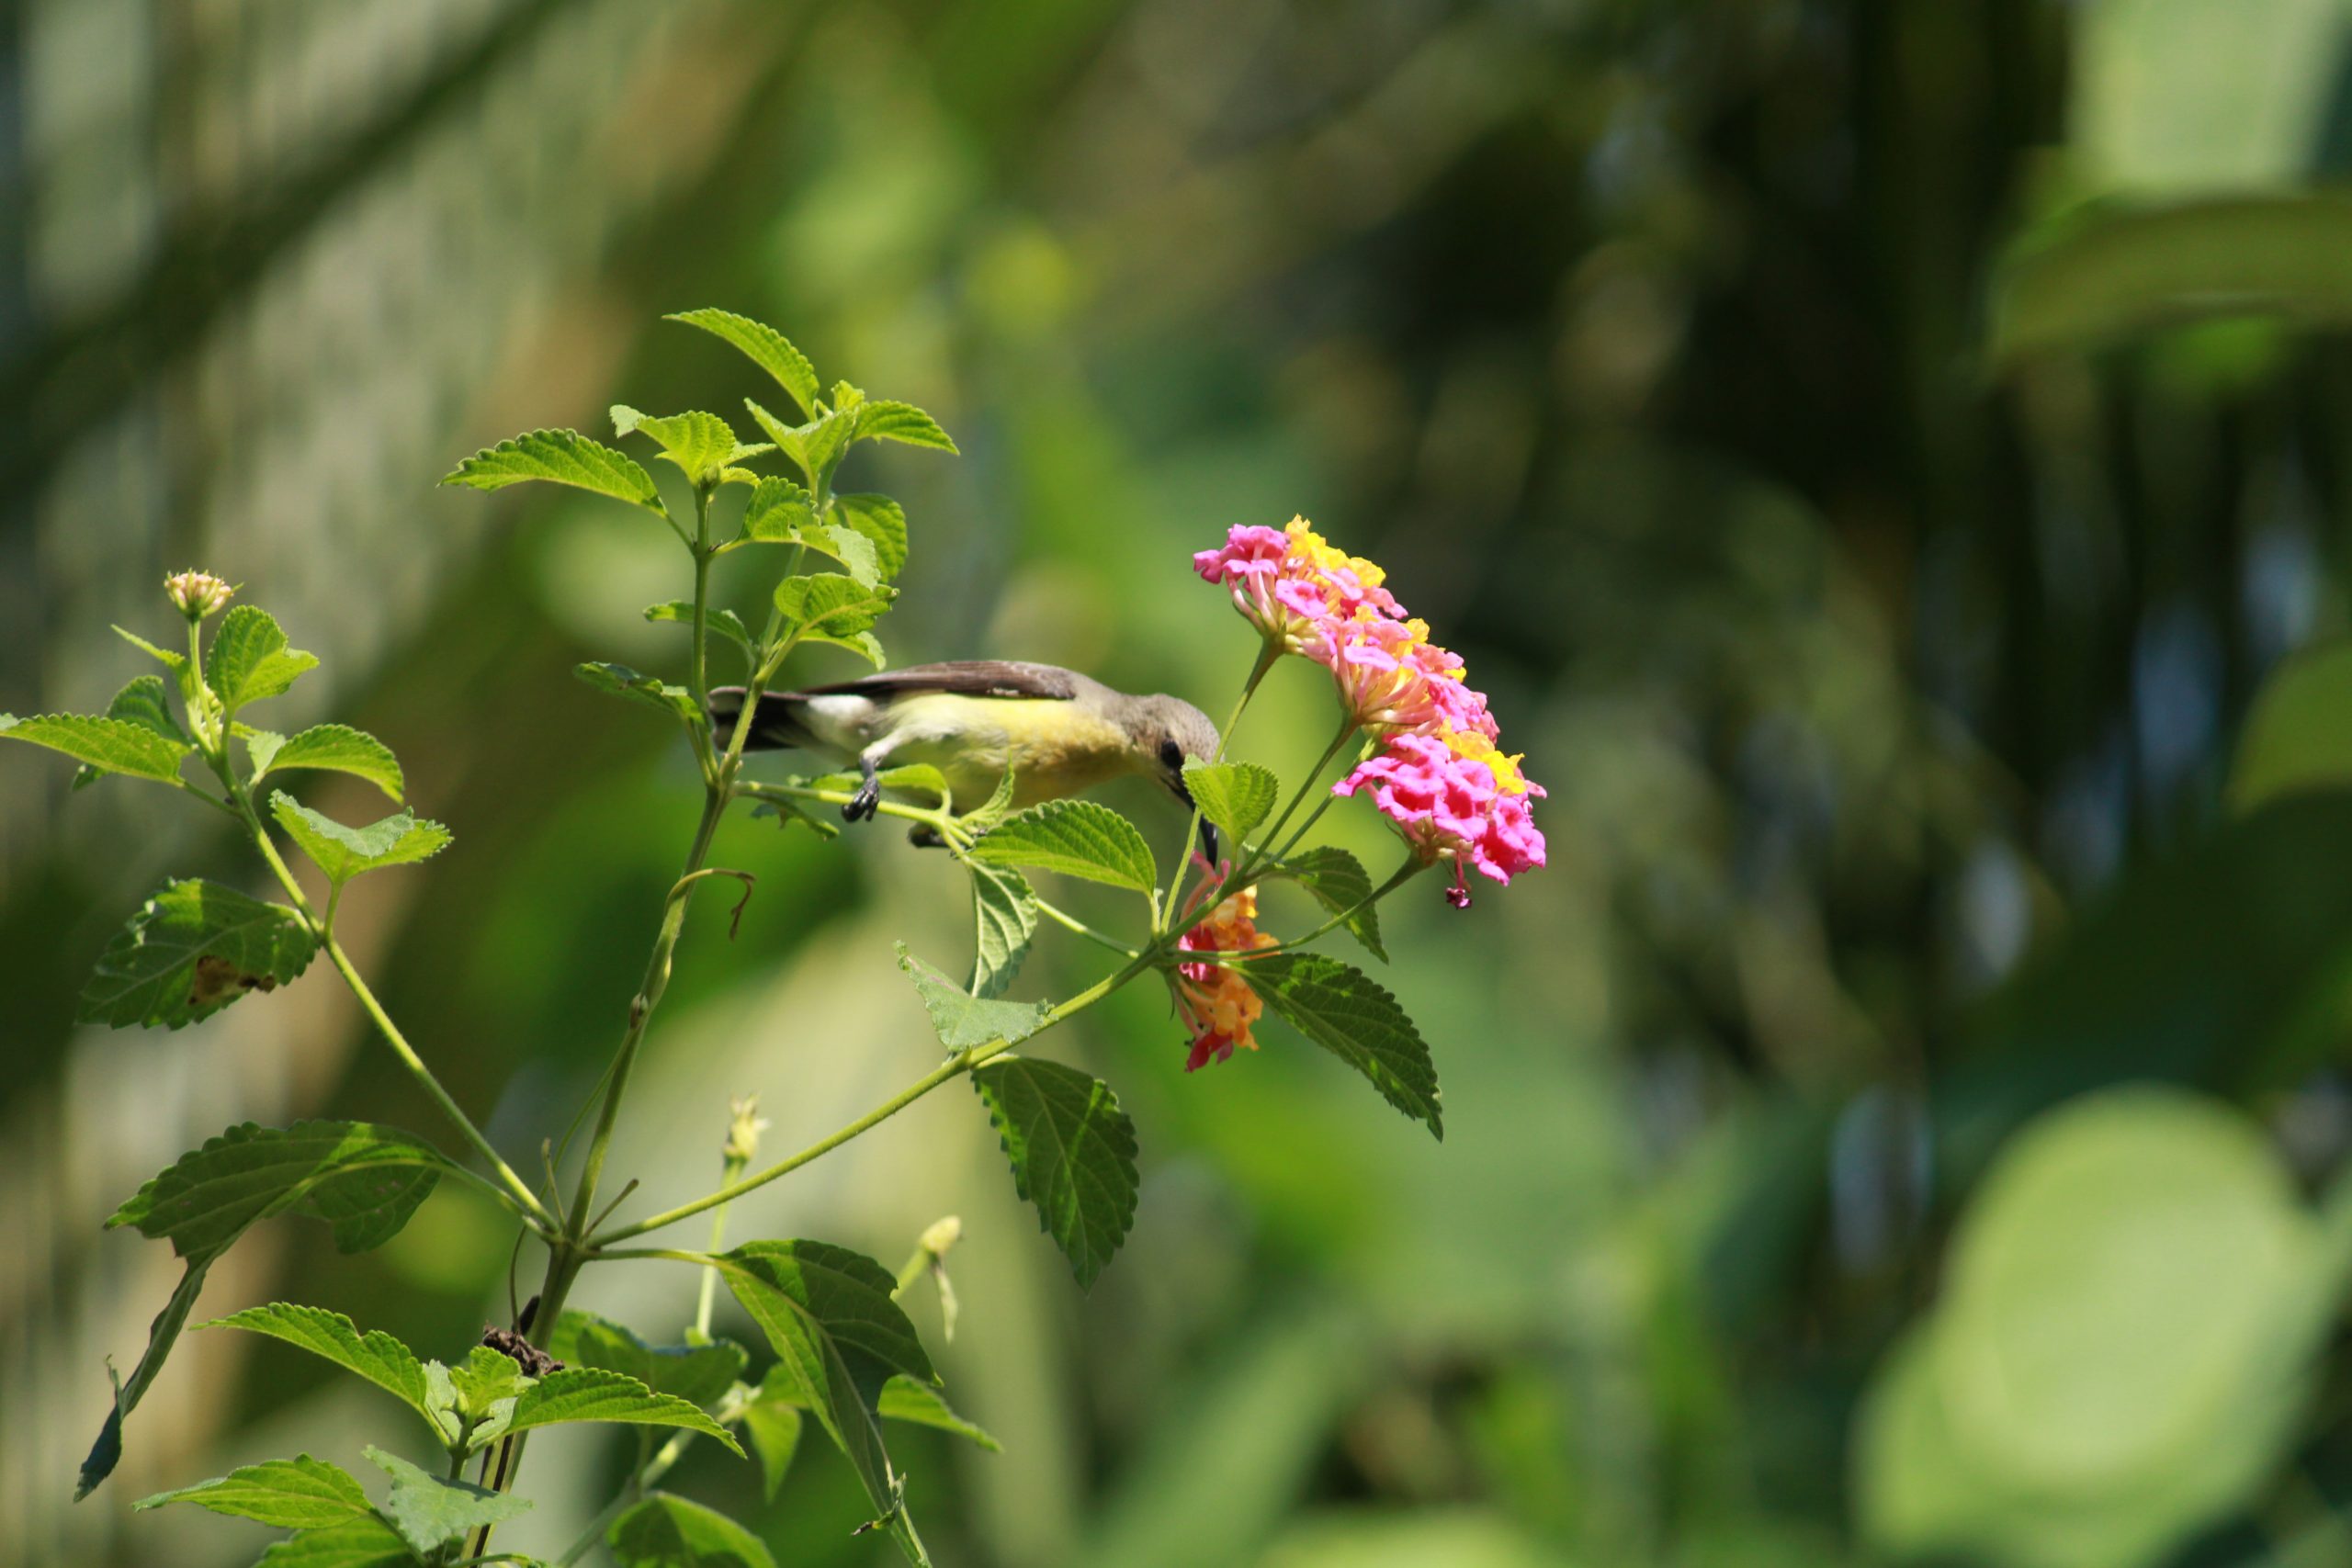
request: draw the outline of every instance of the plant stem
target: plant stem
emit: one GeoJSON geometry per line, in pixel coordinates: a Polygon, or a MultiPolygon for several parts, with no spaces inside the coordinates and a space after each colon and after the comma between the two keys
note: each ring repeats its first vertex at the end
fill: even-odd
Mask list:
{"type": "MultiPolygon", "coordinates": [[[[1271,828],[1261,836],[1259,852],[1250,856],[1236,880],[1239,881],[1268,860],[1280,858],[1267,853],[1267,847],[1276,840],[1308,792],[1314,788],[1323,773],[1360,727],[1352,716],[1343,718],[1341,727],[1330,744],[1304,779],[1271,828]]],[[[1329,797],[1327,794],[1325,802],[1301,829],[1302,834],[1327,805],[1329,797]]]]}
{"type": "Polygon", "coordinates": [[[1032,898],[1035,905],[1042,913],[1071,931],[1131,959],[1141,956],[1139,951],[1080,921],[1043,898],[1032,898]]]}
{"type": "Polygon", "coordinates": [[[1300,949],[1345,924],[1427,868],[1416,856],[1409,856],[1388,880],[1354,905],[1333,916],[1323,924],[1304,935],[1281,941],[1269,947],[1239,952],[1236,956],[1244,960],[1266,954],[1300,949]]]}
{"type": "MultiPolygon", "coordinates": [[[[1201,808],[1194,803],[1166,894],[1154,910],[1153,933],[1159,934],[1178,919],[1180,895],[1190,866],[1202,819],[1201,808]]],[[[1218,733],[1218,744],[1211,761],[1221,761],[1231,742],[1231,738],[1254,694],[1281,654],[1281,647],[1270,641],[1262,643],[1257,658],[1225,726],[1218,733]]]]}
{"type": "MultiPolygon", "coordinates": [[[[749,1193],[867,1132],[940,1086],[1012,1048],[1001,1039],[956,1053],[931,1072],[865,1115],[774,1166],[693,1201],[593,1237],[592,1256],[612,1256],[601,1245],[645,1235],[749,1193]]],[[[1043,1028],[1050,1028],[1104,998],[1150,966],[1148,951],[1111,976],[1048,1010],[1043,1028]]]]}

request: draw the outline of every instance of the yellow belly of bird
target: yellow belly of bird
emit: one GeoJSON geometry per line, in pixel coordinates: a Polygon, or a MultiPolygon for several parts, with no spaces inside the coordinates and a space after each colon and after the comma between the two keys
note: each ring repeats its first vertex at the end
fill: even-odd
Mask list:
{"type": "Polygon", "coordinates": [[[1077,793],[1130,771],[1129,739],[1121,729],[1073,703],[1051,700],[995,698],[941,694],[907,700],[893,712],[893,728],[909,738],[891,751],[889,765],[927,761],[946,775],[957,812],[975,810],[991,798],[1009,763],[1015,775],[1015,807],[1077,793]]]}

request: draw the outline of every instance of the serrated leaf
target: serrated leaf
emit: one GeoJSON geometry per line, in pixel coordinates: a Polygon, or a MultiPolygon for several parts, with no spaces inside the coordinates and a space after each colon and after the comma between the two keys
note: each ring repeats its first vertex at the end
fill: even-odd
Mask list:
{"type": "MultiPolygon", "coordinates": [[[[163,678],[147,673],[129,681],[111,699],[103,717],[131,723],[151,730],[184,751],[193,749],[191,739],[169,710],[163,678]]],[[[104,775],[103,770],[85,765],[76,772],[75,788],[104,775]]]]}
{"type": "MultiPolygon", "coordinates": [[[[733,641],[750,660],[756,662],[758,649],[748,628],[733,611],[711,606],[706,612],[706,628],[733,641]]],[[[650,623],[677,623],[691,626],[693,619],[693,604],[687,601],[675,601],[645,607],[644,617],[650,623]]],[[[671,705],[664,698],[662,705],[666,707],[671,705]]]]}
{"type": "Polygon", "coordinates": [[[1272,1014],[1363,1074],[1397,1110],[1427,1124],[1434,1136],[1442,1137],[1439,1086],[1427,1044],[1391,995],[1363,972],[1318,953],[1273,953],[1234,966],[1272,1014]]]}
{"type": "Polygon", "coordinates": [[[974,857],[999,865],[1036,867],[1148,894],[1157,888],[1157,868],[1152,853],[1137,829],[1120,814],[1092,802],[1055,799],[1016,813],[981,837],[970,852],[974,857]]]}
{"type": "Polygon", "coordinates": [[[414,1568],[417,1560],[393,1526],[374,1515],[322,1529],[307,1530],[272,1545],[258,1561],[254,1568],[414,1568]]]}
{"type": "Polygon", "coordinates": [[[848,639],[870,629],[887,611],[897,591],[882,584],[862,584],[850,577],[831,572],[787,577],[775,588],[774,602],[787,622],[789,635],[803,638],[814,637],[829,640],[848,639]]]}
{"type": "Polygon", "coordinates": [[[803,540],[808,547],[834,558],[845,567],[850,577],[862,587],[872,589],[883,581],[878,554],[872,541],[857,530],[843,525],[821,525],[804,528],[803,540]]]}
{"type": "Polygon", "coordinates": [[[83,1468],[77,1496],[102,1482],[119,1458],[122,1424],[165,1363],[210,1268],[254,1223],[290,1211],[326,1222],[338,1250],[349,1254],[379,1245],[399,1231],[431,1190],[447,1161],[439,1153],[411,1135],[368,1123],[308,1121],[282,1130],[244,1125],[230,1129],[151,1179],[107,1221],[108,1228],[130,1224],[151,1238],[169,1239],[184,1265],[183,1278],[150,1327],[149,1342],[130,1377],[117,1388],[115,1404],[83,1468]]]}
{"type": "Polygon", "coordinates": [[[169,881],[136,912],[104,950],[78,1000],[76,1021],[123,1027],[136,1024],[176,1029],[214,1013],[251,990],[270,990],[300,976],[315,949],[311,938],[295,911],[200,879],[169,881]]]}
{"type": "Polygon", "coordinates": [[[1280,792],[1279,780],[1272,771],[1251,761],[1204,763],[1188,760],[1182,770],[1184,782],[1203,817],[1221,831],[1228,844],[1238,846],[1271,815],[1280,792]]]}
{"type": "Polygon", "coordinates": [[[275,1460],[233,1470],[225,1476],[144,1498],[133,1505],[141,1512],[174,1503],[191,1503],[215,1512],[283,1529],[322,1529],[368,1516],[371,1505],[358,1482],[339,1467],[304,1454],[291,1460],[275,1460]]]}
{"type": "Polygon", "coordinates": [[[288,737],[280,733],[263,730],[238,723],[232,728],[246,742],[249,762],[249,778],[257,779],[266,773],[275,759],[276,754],[286,743],[288,737]]]}
{"type": "Polygon", "coordinates": [[[341,724],[324,724],[309,728],[284,740],[261,731],[246,738],[254,761],[254,779],[268,772],[302,769],[338,772],[356,776],[375,784],[396,804],[401,803],[405,775],[391,750],[370,734],[341,724]],[[277,743],[265,750],[259,743],[266,739],[277,743]]]}
{"type": "Polygon", "coordinates": [[[959,451],[953,440],[929,413],[903,401],[879,400],[864,403],[857,411],[857,439],[882,439],[953,453],[959,451]]]}
{"type": "Polygon", "coordinates": [[[1380,938],[1376,907],[1363,903],[1373,891],[1370,876],[1353,853],[1335,846],[1320,846],[1297,852],[1272,869],[1269,874],[1295,881],[1333,916],[1351,913],[1342,926],[1383,963],[1389,962],[1380,938]]]}
{"type": "Polygon", "coordinates": [[[903,942],[897,944],[899,962],[913,981],[942,1044],[951,1053],[1001,1042],[1010,1045],[1036,1033],[1052,1022],[1050,1009],[1040,1003],[980,999],[962,990],[939,972],[912,956],[903,942]]]}
{"type": "Polygon", "coordinates": [[[617,436],[638,433],[650,436],[663,448],[662,457],[678,467],[691,483],[700,488],[717,485],[721,468],[745,452],[729,424],[718,415],[700,411],[690,411],[673,416],[649,416],[625,405],[614,405],[610,411],[617,436]]]}
{"type": "Polygon", "coordinates": [[[667,315],[665,319],[695,326],[732,344],[771,375],[806,412],[812,411],[818,399],[819,380],[810,361],[779,332],[757,321],[721,310],[707,308],[667,315]]]}
{"type": "Polygon", "coordinates": [[[158,646],[118,625],[114,625],[110,627],[120,637],[176,672],[185,671],[188,665],[184,654],[158,646]]]}
{"type": "Polygon", "coordinates": [[[762,477],[746,505],[740,529],[741,540],[757,543],[795,543],[802,529],[814,523],[813,499],[804,487],[791,479],[778,476],[762,477]]]}
{"type": "Polygon", "coordinates": [[[1017,781],[1014,768],[1007,767],[999,774],[997,783],[989,799],[978,808],[962,814],[959,824],[976,836],[989,830],[1012,815],[1012,803],[1017,793],[1017,781]]]}
{"type": "Polygon", "coordinates": [[[205,671],[206,682],[223,705],[232,713],[244,705],[284,694],[300,675],[319,664],[315,655],[288,648],[285,633],[274,618],[255,605],[236,605],[227,613],[213,638],[205,671]]]}
{"type": "Polygon", "coordinates": [[[439,482],[491,491],[527,480],[544,480],[575,487],[634,504],[667,519],[669,514],[650,475],[628,456],[569,430],[543,430],[527,433],[481,451],[463,461],[439,482]]]}
{"type": "Polygon", "coordinates": [[[997,998],[1010,986],[1030,949],[1039,919],[1035,895],[1020,872],[978,862],[967,862],[972,883],[976,931],[976,951],[972,994],[982,999],[997,998]]]}
{"type": "Polygon", "coordinates": [[[1062,1064],[1007,1055],[975,1068],[972,1082],[987,1106],[1014,1174],[1017,1190],[1038,1210],[1042,1227],[1064,1252],[1081,1288],[1091,1287],[1132,1227],[1138,1188],[1134,1126],[1106,1083],[1062,1064]]]}
{"type": "Polygon", "coordinates": [[[953,1410],[934,1388],[900,1375],[891,1378],[883,1390],[877,1411],[883,1418],[929,1427],[961,1437],[991,1452],[1002,1452],[1002,1445],[987,1431],[953,1410]]]}
{"type": "Polygon", "coordinates": [[[536,1427],[581,1422],[605,1422],[684,1428],[718,1438],[741,1458],[743,1451],[731,1434],[695,1404],[678,1396],[656,1393],[635,1377],[599,1368],[577,1367],[547,1373],[520,1394],[505,1430],[518,1431],[536,1427]]]}
{"type": "Polygon", "coordinates": [[[882,1387],[895,1372],[934,1383],[937,1379],[912,1327],[892,1298],[897,1281],[874,1260],[836,1247],[804,1240],[749,1243],[717,1259],[731,1292],[770,1339],[805,1404],[850,1461],[871,1501],[905,1552],[918,1563],[927,1561],[903,1510],[899,1482],[888,1461],[876,1414],[882,1387]]]}
{"type": "MultiPolygon", "coordinates": [[[[435,1389],[428,1401],[437,1408],[447,1408],[469,1426],[496,1417],[502,1429],[516,1401],[534,1386],[534,1381],[514,1359],[492,1346],[479,1344],[470,1348],[462,1362],[440,1369],[448,1386],[446,1401],[435,1389]]],[[[433,1374],[439,1363],[427,1364],[428,1389],[437,1381],[433,1374]]]]}
{"type": "Polygon", "coordinates": [[[714,1510],[670,1494],[656,1491],[616,1518],[605,1536],[606,1544],[622,1568],[775,1568],[767,1546],[744,1528],[714,1510]]]}
{"type": "Polygon", "coordinates": [[[709,1406],[720,1398],[741,1373],[748,1358],[743,1347],[723,1339],[701,1345],[660,1347],[650,1345],[626,1326],[584,1312],[572,1310],[563,1313],[548,1340],[548,1352],[566,1364],[609,1370],[637,1380],[655,1392],[681,1398],[696,1406],[709,1406]]]}
{"type": "Polygon", "coordinates": [[[444,826],[402,811],[363,828],[352,829],[300,804],[281,791],[271,796],[273,817],[321,870],[338,886],[367,872],[424,861],[448,845],[452,837],[444,826]]]}
{"type": "Polygon", "coordinates": [[[83,715],[34,716],[22,718],[0,713],[0,737],[26,741],[62,753],[102,773],[116,773],[164,782],[175,782],[181,761],[191,748],[155,732],[151,727],[130,719],[83,715]]]}
{"type": "Polygon", "coordinates": [[[198,1326],[202,1329],[228,1327],[261,1334],[305,1349],[397,1396],[435,1427],[424,1363],[402,1342],[382,1330],[359,1331],[350,1318],[323,1308],[286,1303],[276,1303],[247,1309],[198,1326]]]}
{"type": "Polygon", "coordinates": [[[761,1388],[760,1398],[743,1409],[741,1417],[745,1435],[761,1464],[764,1497],[772,1503],[797,1451],[803,1427],[801,1407],[791,1401],[793,1383],[789,1369],[778,1364],[771,1369],[761,1388]]]}
{"type": "Polygon", "coordinates": [[[746,400],[746,406],[771,441],[802,468],[811,486],[820,490],[829,486],[833,469],[854,439],[856,414],[832,411],[822,413],[797,426],[787,425],[754,400],[746,400]]]}
{"type": "Polygon", "coordinates": [[[842,525],[865,536],[875,547],[878,571],[884,581],[895,579],[904,565],[908,555],[908,529],[903,507],[888,496],[876,493],[853,492],[834,495],[829,515],[839,515],[842,525]]]}
{"type": "Polygon", "coordinates": [[[808,828],[822,840],[839,837],[840,825],[813,814],[788,798],[776,797],[762,800],[751,812],[753,818],[774,818],[781,829],[797,824],[808,828]]]}
{"type": "Polygon", "coordinates": [[[598,690],[644,702],[661,710],[691,722],[700,718],[699,711],[684,687],[668,683],[625,665],[609,661],[586,661],[574,666],[575,677],[598,690]]]}
{"type": "Polygon", "coordinates": [[[504,1522],[530,1510],[529,1500],[498,1493],[465,1481],[436,1476],[408,1461],[370,1445],[363,1450],[364,1456],[391,1477],[390,1492],[379,1511],[419,1558],[430,1559],[441,1548],[479,1528],[504,1522]]]}

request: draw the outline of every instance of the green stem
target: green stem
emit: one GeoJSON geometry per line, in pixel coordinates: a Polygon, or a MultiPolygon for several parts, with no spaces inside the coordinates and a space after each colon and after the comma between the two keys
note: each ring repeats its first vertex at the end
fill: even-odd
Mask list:
{"type": "Polygon", "coordinates": [[[1391,877],[1356,904],[1333,916],[1323,924],[1305,935],[1283,940],[1269,947],[1245,951],[1235,955],[1245,960],[1271,953],[1300,949],[1345,924],[1427,868],[1417,857],[1409,856],[1391,877]]]}
{"type": "MultiPolygon", "coordinates": [[[[1188,874],[1203,816],[1197,802],[1192,810],[1166,895],[1157,902],[1153,914],[1153,934],[1160,934],[1178,919],[1180,895],[1188,874]]],[[[1225,726],[1219,730],[1218,744],[1211,761],[1222,761],[1239,721],[1254,694],[1281,654],[1281,647],[1269,640],[1263,644],[1225,726]]]]}
{"type": "MultiPolygon", "coordinates": [[[[606,1251],[603,1244],[621,1241],[652,1232],[752,1192],[871,1130],[937,1088],[1012,1048],[1001,1039],[956,1053],[937,1067],[871,1111],[774,1166],[690,1202],[597,1235],[592,1252],[599,1257],[620,1256],[606,1251]]],[[[1119,971],[1049,1010],[1039,1032],[1099,1002],[1150,966],[1148,953],[1131,961],[1119,971]]]]}
{"type": "MultiPolygon", "coordinates": [[[[1261,837],[1259,852],[1250,856],[1234,881],[1240,882],[1260,865],[1275,857],[1266,854],[1266,847],[1277,839],[1309,791],[1315,788],[1322,774],[1359,728],[1355,718],[1343,718],[1341,728],[1321,757],[1305,777],[1298,790],[1294,794],[1273,823],[1261,837]]],[[[1328,792],[1325,802],[1309,819],[1308,826],[1329,803],[1328,792]]]]}
{"type": "MultiPolygon", "coordinates": [[[[698,1343],[707,1342],[714,1311],[717,1279],[715,1271],[704,1273],[700,1285],[695,1327],[695,1340],[698,1343]]],[[[721,1203],[713,1210],[708,1252],[715,1255],[723,1249],[728,1204],[721,1203]]],[[[729,1156],[723,1164],[722,1187],[741,1179],[748,1162],[729,1156]]]]}
{"type": "Polygon", "coordinates": [[[1048,918],[1069,930],[1129,959],[1141,956],[1140,951],[1089,926],[1043,898],[1033,898],[1036,908],[1048,918]]]}

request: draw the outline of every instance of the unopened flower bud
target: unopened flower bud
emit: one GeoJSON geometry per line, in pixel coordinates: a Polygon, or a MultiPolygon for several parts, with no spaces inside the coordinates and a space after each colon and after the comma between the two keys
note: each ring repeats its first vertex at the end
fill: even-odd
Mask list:
{"type": "Polygon", "coordinates": [[[761,1134],[770,1125],[769,1120],[757,1115],[757,1096],[730,1097],[730,1123],[728,1136],[722,1149],[722,1156],[728,1163],[748,1165],[755,1158],[761,1134]]]}
{"type": "Polygon", "coordinates": [[[935,1258],[943,1258],[961,1238],[961,1217],[951,1215],[941,1219],[926,1229],[919,1239],[919,1248],[935,1258]]]}
{"type": "Polygon", "coordinates": [[[167,597],[190,621],[200,621],[223,608],[236,591],[233,586],[207,572],[191,570],[169,577],[164,584],[167,597]]]}

